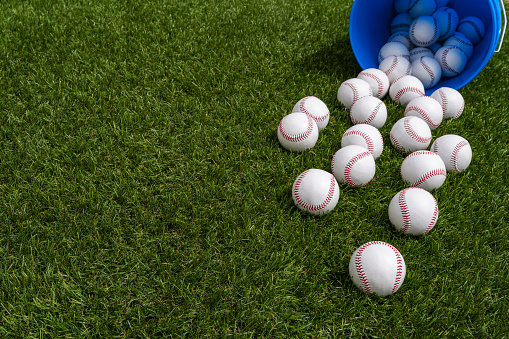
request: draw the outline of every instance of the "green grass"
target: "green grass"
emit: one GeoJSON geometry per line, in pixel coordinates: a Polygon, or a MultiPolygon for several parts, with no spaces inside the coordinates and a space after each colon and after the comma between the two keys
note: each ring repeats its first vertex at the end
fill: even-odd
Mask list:
{"type": "Polygon", "coordinates": [[[390,117],[382,130],[387,146],[378,161],[375,180],[361,190],[344,187],[336,210],[322,218],[299,213],[291,198],[291,186],[296,176],[309,167],[329,170],[333,153],[339,148],[341,135],[351,124],[347,112],[335,99],[338,85],[360,71],[348,41],[348,17],[352,1],[194,1],[6,1],[0,5],[0,337],[147,337],[395,337],[505,338],[509,334],[508,156],[509,40],[476,79],[461,90],[467,105],[461,119],[446,122],[433,133],[435,137],[450,133],[461,135],[471,142],[474,158],[467,172],[449,175],[444,185],[434,193],[440,208],[438,223],[429,235],[418,238],[399,235],[390,224],[386,211],[391,197],[404,187],[398,171],[404,157],[392,148],[387,137],[392,124],[403,115],[402,109],[386,99],[390,117]],[[348,274],[349,257],[358,246],[375,239],[392,243],[404,255],[408,274],[400,290],[388,299],[364,295],[352,283],[348,274]],[[333,116],[314,149],[300,154],[289,153],[279,146],[275,127],[298,99],[313,94],[326,102],[333,116]]]}

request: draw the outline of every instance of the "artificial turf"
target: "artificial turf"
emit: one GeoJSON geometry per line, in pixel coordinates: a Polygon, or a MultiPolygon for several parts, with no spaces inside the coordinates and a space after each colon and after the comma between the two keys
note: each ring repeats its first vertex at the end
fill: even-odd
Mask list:
{"type": "Polygon", "coordinates": [[[388,134],[393,123],[403,116],[403,110],[386,98],[389,117],[381,131],[386,143],[374,180],[364,188],[341,187],[340,203],[332,213],[320,217],[304,214],[294,206],[290,190],[297,175],[310,167],[330,170],[331,157],[340,146],[342,133],[351,125],[347,110],[336,101],[338,85],[361,72],[351,49],[347,30],[351,1],[250,1],[246,0],[54,1],[3,1],[0,8],[0,337],[47,337],[194,338],[217,337],[415,337],[502,338],[509,335],[508,147],[507,137],[509,117],[508,40],[475,80],[460,90],[467,105],[461,119],[445,121],[432,135],[459,134],[470,142],[473,152],[472,164],[463,174],[449,174],[444,185],[433,193],[439,204],[439,222],[427,236],[412,237],[399,234],[390,224],[386,210],[393,195],[405,187],[398,171],[404,156],[390,145],[388,134]],[[407,276],[398,293],[386,298],[364,295],[352,282],[347,271],[350,256],[357,247],[371,240],[388,241],[402,253],[407,265],[407,276]],[[321,98],[331,110],[331,120],[312,150],[297,154],[281,149],[276,136],[277,125],[299,99],[310,94],[321,98]]]}

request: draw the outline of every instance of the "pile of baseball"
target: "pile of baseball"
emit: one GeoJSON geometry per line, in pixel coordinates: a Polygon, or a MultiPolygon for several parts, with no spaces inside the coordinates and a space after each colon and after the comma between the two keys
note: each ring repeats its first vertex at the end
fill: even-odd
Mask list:
{"type": "Polygon", "coordinates": [[[379,68],[386,72],[390,80],[398,78],[403,73],[417,77],[423,84],[426,89],[433,87],[440,81],[441,77],[455,77],[463,71],[473,54],[475,46],[485,37],[485,25],[479,18],[472,16],[460,18],[455,10],[447,6],[449,0],[395,0],[395,10],[398,14],[394,16],[390,25],[391,35],[388,40],[381,48],[378,56],[379,68]]]}
{"type": "MultiPolygon", "coordinates": [[[[380,131],[387,121],[387,109],[383,99],[388,97],[402,108],[402,116],[391,128],[389,137],[392,146],[406,156],[400,167],[401,178],[408,187],[395,194],[387,207],[391,224],[402,233],[415,236],[426,234],[435,226],[439,215],[438,204],[431,192],[441,187],[446,180],[447,172],[460,173],[469,167],[472,157],[472,150],[467,140],[459,135],[448,134],[437,138],[432,142],[432,132],[440,126],[444,119],[458,120],[464,110],[465,104],[463,97],[457,90],[447,87],[440,87],[429,96],[425,96],[425,85],[417,76],[405,73],[395,78],[393,69],[385,70],[381,67],[363,70],[357,77],[342,82],[337,92],[337,100],[349,113],[353,125],[344,132],[341,139],[341,148],[333,154],[330,171],[313,168],[303,171],[293,182],[292,195],[295,205],[304,212],[320,215],[333,211],[339,201],[340,185],[359,187],[368,185],[375,176],[377,158],[381,155],[384,149],[383,137],[380,131]]],[[[402,254],[391,245],[380,241],[373,241],[360,246],[352,255],[349,266],[349,271],[354,283],[367,294],[374,293],[382,297],[395,293],[404,281],[406,266],[402,254]]],[[[318,140],[320,131],[328,126],[330,115],[329,109],[323,101],[314,96],[308,96],[299,100],[294,106],[292,112],[281,119],[277,131],[278,140],[283,148],[293,152],[302,152],[313,148],[318,140]]]]}

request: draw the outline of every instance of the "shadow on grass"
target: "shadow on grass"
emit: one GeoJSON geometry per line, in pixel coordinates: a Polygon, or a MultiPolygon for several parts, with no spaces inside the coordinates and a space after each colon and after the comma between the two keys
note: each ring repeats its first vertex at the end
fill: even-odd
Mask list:
{"type": "Polygon", "coordinates": [[[324,45],[321,49],[314,53],[309,55],[302,60],[298,66],[308,71],[324,73],[330,76],[346,80],[347,78],[356,77],[361,70],[351,47],[348,35],[344,35],[344,36],[328,45],[324,45]]]}

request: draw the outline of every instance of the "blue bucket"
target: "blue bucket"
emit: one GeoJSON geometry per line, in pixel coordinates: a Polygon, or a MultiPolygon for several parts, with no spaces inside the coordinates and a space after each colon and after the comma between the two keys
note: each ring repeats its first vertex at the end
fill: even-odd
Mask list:
{"type": "MultiPolygon", "coordinates": [[[[502,44],[507,22],[503,0],[449,0],[448,7],[452,8],[457,12],[460,19],[469,16],[475,16],[482,20],[485,26],[486,32],[482,41],[474,47],[474,53],[461,74],[455,77],[449,78],[444,77],[433,87],[426,90],[426,95],[430,95],[437,89],[441,87],[450,87],[458,90],[466,85],[476,77],[487,64],[495,52],[499,52],[502,44]]],[[[373,68],[378,68],[378,54],[380,49],[387,41],[391,34],[390,29],[390,23],[396,14],[393,0],[355,0],[351,9],[349,24],[349,32],[351,45],[355,56],[362,69],[373,68]]]]}

